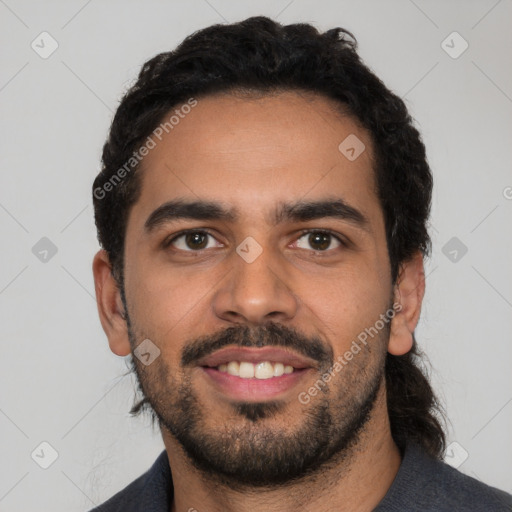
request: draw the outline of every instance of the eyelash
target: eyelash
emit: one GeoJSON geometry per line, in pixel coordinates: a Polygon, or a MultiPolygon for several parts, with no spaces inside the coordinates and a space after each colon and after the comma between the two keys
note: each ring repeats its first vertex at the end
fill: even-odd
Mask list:
{"type": "MultiPolygon", "coordinates": [[[[300,234],[297,239],[301,238],[305,235],[318,233],[331,235],[335,240],[339,242],[342,247],[347,248],[350,244],[334,232],[328,229],[305,229],[300,231],[300,234]]],[[[164,249],[168,247],[179,238],[189,234],[197,233],[211,235],[214,239],[215,237],[213,233],[206,229],[187,229],[189,230],[184,230],[178,233],[171,238],[164,241],[162,245],[164,249]]],[[[322,251],[313,249],[312,251],[316,253],[326,253],[331,252],[336,249],[329,249],[322,251]]],[[[186,252],[199,253],[205,249],[185,251],[186,252]]]]}

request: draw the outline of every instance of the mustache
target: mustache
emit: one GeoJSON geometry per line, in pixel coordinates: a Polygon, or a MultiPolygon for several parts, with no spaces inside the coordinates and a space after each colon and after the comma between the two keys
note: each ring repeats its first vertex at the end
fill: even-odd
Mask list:
{"type": "Polygon", "coordinates": [[[198,338],[187,344],[182,353],[181,362],[181,367],[195,366],[198,360],[213,353],[222,348],[229,346],[261,348],[267,346],[279,347],[291,349],[301,355],[311,358],[319,363],[320,367],[333,365],[333,351],[331,347],[324,344],[321,339],[315,336],[309,337],[303,335],[293,328],[288,327],[272,322],[265,324],[252,329],[245,325],[233,326],[215,334],[198,338]]]}

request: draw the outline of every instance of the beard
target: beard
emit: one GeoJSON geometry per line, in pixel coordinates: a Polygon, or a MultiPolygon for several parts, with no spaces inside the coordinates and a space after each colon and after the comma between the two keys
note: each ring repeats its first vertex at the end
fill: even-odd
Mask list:
{"type": "MultiPolygon", "coordinates": [[[[156,416],[161,429],[167,431],[181,446],[190,462],[202,473],[219,482],[233,487],[271,487],[294,482],[314,474],[330,465],[339,464],[349,457],[365,429],[384,381],[386,346],[385,332],[381,333],[338,372],[333,374],[329,384],[323,383],[317,396],[306,405],[297,401],[274,400],[262,402],[230,402],[231,413],[220,424],[210,425],[206,405],[194,388],[191,370],[198,359],[228,345],[251,347],[278,346],[289,348],[318,362],[317,379],[332,369],[334,362],[332,349],[316,337],[309,338],[288,327],[271,322],[254,329],[241,325],[231,327],[215,335],[199,338],[184,344],[179,371],[172,372],[162,356],[146,367],[133,357],[132,362],[145,402],[156,416]]],[[[133,329],[127,314],[127,320],[132,352],[138,340],[145,339],[133,329]]]]}

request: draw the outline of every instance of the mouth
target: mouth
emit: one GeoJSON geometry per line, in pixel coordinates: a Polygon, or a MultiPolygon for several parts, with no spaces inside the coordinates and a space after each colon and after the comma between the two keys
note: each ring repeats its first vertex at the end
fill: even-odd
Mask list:
{"type": "Polygon", "coordinates": [[[209,384],[225,396],[232,399],[256,402],[273,399],[292,391],[316,365],[314,361],[284,349],[272,347],[265,347],[261,348],[228,348],[222,349],[200,360],[198,365],[202,370],[209,384]]]}
{"type": "Polygon", "coordinates": [[[245,379],[255,378],[257,379],[264,380],[292,373],[294,371],[294,367],[290,365],[285,365],[280,362],[275,362],[265,361],[254,364],[247,361],[230,361],[228,364],[224,363],[216,367],[216,370],[238,377],[245,379]]]}

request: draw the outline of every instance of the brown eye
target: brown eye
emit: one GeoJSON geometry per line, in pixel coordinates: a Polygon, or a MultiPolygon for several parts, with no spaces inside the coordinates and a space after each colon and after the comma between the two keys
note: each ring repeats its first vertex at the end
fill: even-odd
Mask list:
{"type": "Polygon", "coordinates": [[[342,242],[335,236],[329,232],[321,231],[311,231],[303,234],[297,241],[297,247],[305,249],[312,249],[316,251],[324,251],[342,246],[342,242]],[[304,239],[307,241],[300,241],[304,239]],[[332,246],[334,241],[334,248],[332,246]]]}
{"type": "Polygon", "coordinates": [[[207,232],[203,231],[191,231],[182,233],[171,240],[168,245],[180,250],[187,251],[189,252],[202,250],[212,247],[209,245],[210,239],[215,240],[213,236],[207,232]]]}
{"type": "Polygon", "coordinates": [[[187,247],[194,249],[204,249],[207,244],[207,235],[200,233],[190,233],[185,235],[185,243],[187,247]]]}

